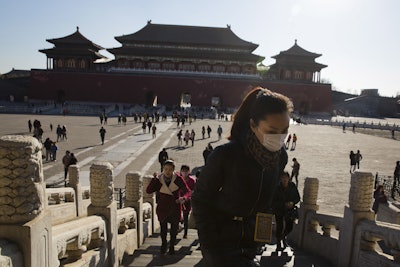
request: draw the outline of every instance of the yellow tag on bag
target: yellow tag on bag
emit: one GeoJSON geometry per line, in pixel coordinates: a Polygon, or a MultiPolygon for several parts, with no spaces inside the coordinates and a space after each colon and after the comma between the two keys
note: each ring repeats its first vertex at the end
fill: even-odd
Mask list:
{"type": "Polygon", "coordinates": [[[273,214],[263,213],[260,213],[260,212],[256,214],[256,220],[254,237],[254,241],[258,242],[267,243],[268,243],[272,241],[272,228],[273,214]]]}

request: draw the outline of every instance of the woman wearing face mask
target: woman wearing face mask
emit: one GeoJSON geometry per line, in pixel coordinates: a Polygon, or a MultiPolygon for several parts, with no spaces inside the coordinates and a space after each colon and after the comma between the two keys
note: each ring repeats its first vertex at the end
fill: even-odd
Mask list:
{"type": "Polygon", "coordinates": [[[288,157],[284,148],[284,142],[288,131],[290,116],[293,107],[291,101],[283,95],[258,87],[249,93],[243,101],[235,115],[231,131],[230,142],[215,149],[208,159],[197,182],[192,198],[193,213],[196,223],[204,261],[207,266],[258,266],[254,259],[259,249],[265,242],[258,235],[262,227],[267,227],[262,223],[258,224],[260,216],[267,213],[271,213],[273,192],[279,181],[279,175],[284,169],[288,161],[288,157]]]}

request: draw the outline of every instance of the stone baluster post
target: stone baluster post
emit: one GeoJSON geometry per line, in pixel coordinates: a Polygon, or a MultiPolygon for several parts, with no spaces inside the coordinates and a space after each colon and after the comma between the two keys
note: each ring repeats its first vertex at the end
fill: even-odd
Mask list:
{"type": "Polygon", "coordinates": [[[351,175],[351,183],[349,195],[349,203],[345,206],[343,224],[340,229],[339,236],[339,249],[338,266],[345,267],[352,266],[352,260],[355,254],[358,255],[360,244],[355,244],[355,230],[357,225],[360,220],[376,220],[373,211],[371,210],[373,198],[374,180],[372,173],[356,172],[351,175]]]}
{"type": "Polygon", "coordinates": [[[128,172],[126,175],[126,191],[125,207],[132,207],[136,210],[137,220],[136,226],[138,237],[137,235],[138,241],[138,246],[141,246],[143,243],[143,189],[143,178],[139,172],[128,172]]]}
{"type": "Polygon", "coordinates": [[[299,218],[297,228],[298,228],[297,237],[297,241],[295,237],[296,242],[300,247],[304,247],[304,237],[310,226],[314,226],[313,222],[308,220],[308,216],[314,214],[318,211],[319,207],[317,204],[319,185],[319,181],[317,178],[313,178],[307,177],[304,183],[303,196],[303,200],[300,205],[299,214],[299,218]]]}
{"type": "Polygon", "coordinates": [[[75,190],[76,202],[77,216],[80,217],[84,215],[85,213],[83,209],[84,209],[82,193],[82,189],[79,180],[79,167],[76,165],[70,165],[68,169],[69,177],[69,186],[71,187],[75,190]]]}
{"type": "Polygon", "coordinates": [[[117,242],[118,234],[117,211],[117,204],[113,197],[114,186],[113,183],[113,175],[112,171],[113,167],[109,162],[96,162],[90,168],[90,187],[91,203],[88,208],[88,216],[93,215],[100,215],[106,218],[107,238],[107,249],[108,253],[105,266],[116,267],[118,266],[118,253],[117,242]]]}
{"type": "Polygon", "coordinates": [[[42,158],[42,144],[35,138],[28,136],[9,135],[0,138],[0,239],[4,238],[9,240],[16,244],[22,250],[24,266],[33,267],[48,267],[52,266],[51,262],[52,256],[52,230],[50,213],[46,210],[45,189],[45,184],[43,175],[42,158]]]}
{"type": "Polygon", "coordinates": [[[154,176],[147,175],[143,177],[143,192],[144,190],[143,197],[143,202],[148,202],[151,204],[152,208],[152,228],[153,232],[160,228],[160,223],[159,225],[158,217],[156,213],[156,204],[157,206],[155,194],[148,194],[146,193],[146,189],[150,182],[153,177],[154,176]]]}

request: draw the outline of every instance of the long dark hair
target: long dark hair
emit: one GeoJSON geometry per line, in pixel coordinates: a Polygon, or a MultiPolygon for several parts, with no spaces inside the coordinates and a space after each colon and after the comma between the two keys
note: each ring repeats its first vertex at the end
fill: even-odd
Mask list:
{"type": "Polygon", "coordinates": [[[232,125],[231,132],[230,140],[239,140],[242,134],[250,129],[250,119],[254,119],[253,120],[257,126],[260,120],[264,120],[266,115],[271,114],[276,114],[288,111],[290,113],[293,109],[293,104],[289,98],[281,94],[265,89],[261,87],[256,87],[246,95],[237,111],[234,116],[234,120],[232,125]]]}

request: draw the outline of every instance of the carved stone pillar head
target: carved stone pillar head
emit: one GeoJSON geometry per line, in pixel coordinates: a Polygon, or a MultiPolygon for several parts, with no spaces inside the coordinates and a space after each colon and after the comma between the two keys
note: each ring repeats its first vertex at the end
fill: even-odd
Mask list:
{"type": "Polygon", "coordinates": [[[136,202],[140,200],[143,196],[143,179],[140,173],[141,172],[128,172],[126,175],[126,201],[129,202],[136,202]]]}
{"type": "Polygon", "coordinates": [[[12,135],[0,137],[0,224],[4,224],[25,223],[37,217],[44,208],[45,191],[45,187],[42,164],[42,144],[36,138],[28,136],[12,135]]]}
{"type": "Polygon", "coordinates": [[[79,169],[77,165],[70,165],[68,169],[69,177],[69,185],[72,187],[74,187],[79,184],[79,169]]]}
{"type": "Polygon", "coordinates": [[[303,203],[306,205],[317,205],[318,194],[319,186],[319,180],[316,178],[310,178],[308,176],[305,180],[303,192],[303,203]]]}
{"type": "Polygon", "coordinates": [[[144,176],[143,177],[143,190],[144,188],[143,197],[143,202],[148,202],[152,203],[155,198],[155,194],[154,193],[150,194],[146,193],[146,190],[151,181],[153,177],[154,176],[146,175],[144,176]]]}
{"type": "Polygon", "coordinates": [[[351,185],[349,195],[349,206],[351,210],[356,211],[370,211],[372,206],[373,198],[372,198],[374,187],[374,177],[372,173],[358,172],[354,172],[351,177],[351,185]]]}
{"type": "Polygon", "coordinates": [[[95,162],[90,168],[90,187],[91,205],[98,207],[106,207],[112,203],[113,199],[113,193],[114,189],[113,180],[113,175],[112,171],[113,167],[110,163],[106,162],[95,162]]]}

